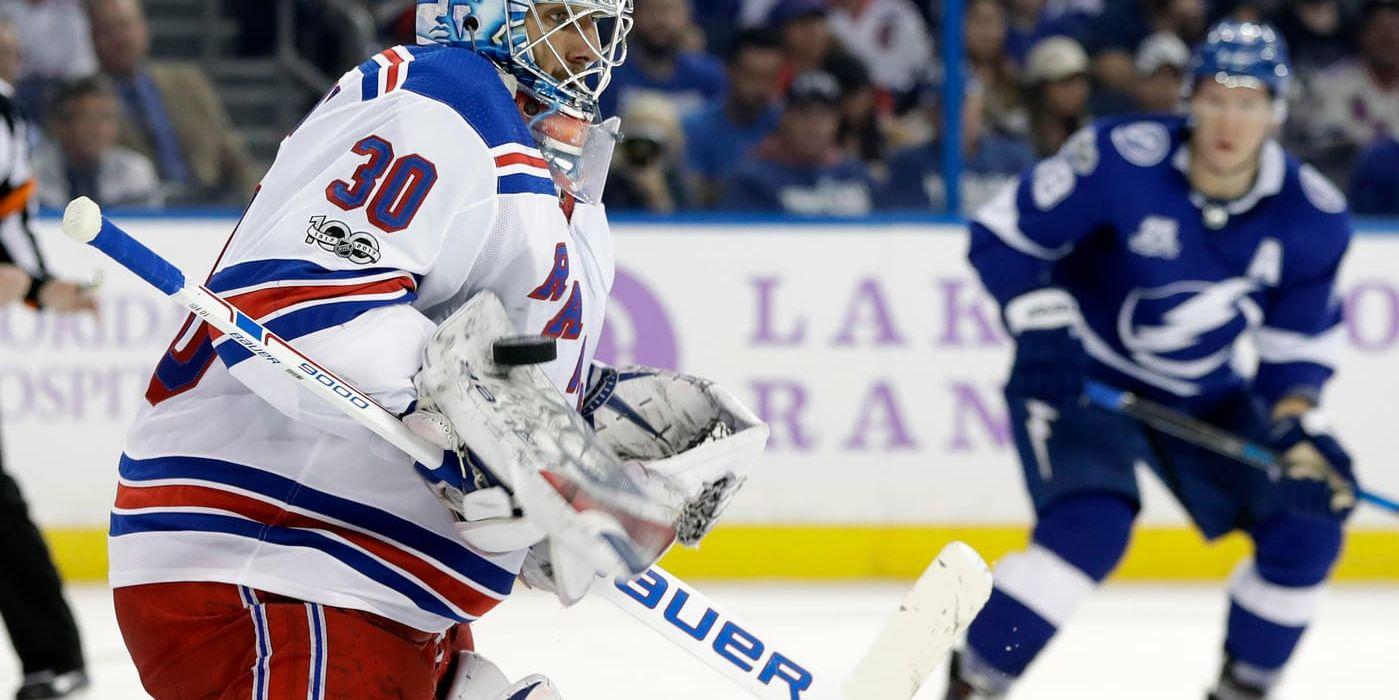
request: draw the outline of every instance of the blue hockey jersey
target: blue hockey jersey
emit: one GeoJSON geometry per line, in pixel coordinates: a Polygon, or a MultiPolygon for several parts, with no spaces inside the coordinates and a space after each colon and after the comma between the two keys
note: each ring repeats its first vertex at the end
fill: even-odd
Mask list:
{"type": "Polygon", "coordinates": [[[1078,133],[1053,157],[1040,162],[981,209],[971,225],[970,259],[986,286],[1002,305],[1020,294],[1049,285],[1065,289],[1077,299],[1083,318],[1080,329],[1092,377],[1185,408],[1202,407],[1246,382],[1236,365],[1237,342],[1251,335],[1260,359],[1253,388],[1269,402],[1293,393],[1315,397],[1332,374],[1340,346],[1340,306],[1335,294],[1336,274],[1351,237],[1344,196],[1312,167],[1298,163],[1271,140],[1264,146],[1257,181],[1247,195],[1228,203],[1210,203],[1188,184],[1189,129],[1183,116],[1102,120],[1078,133]]]}

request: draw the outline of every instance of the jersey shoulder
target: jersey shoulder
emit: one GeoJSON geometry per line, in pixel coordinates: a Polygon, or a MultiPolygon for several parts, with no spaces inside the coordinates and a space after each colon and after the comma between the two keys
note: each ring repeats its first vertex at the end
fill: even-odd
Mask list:
{"type": "Polygon", "coordinates": [[[1293,249],[1308,251],[1302,259],[1309,259],[1318,265],[1336,261],[1345,251],[1352,237],[1352,229],[1345,196],[1326,176],[1310,165],[1299,161],[1289,154],[1285,157],[1286,170],[1283,182],[1271,211],[1277,219],[1275,228],[1281,232],[1286,246],[1293,249]]]}
{"type": "MultiPolygon", "coordinates": [[[[373,100],[375,88],[392,86],[399,91],[413,94],[444,106],[461,119],[467,129],[479,137],[496,172],[498,194],[535,194],[558,197],[547,163],[540,152],[511,91],[507,87],[495,65],[486,59],[466,49],[435,45],[392,48],[365,62],[359,69],[363,76],[363,95],[366,100],[373,100]]],[[[456,148],[458,144],[446,143],[446,148],[456,148]]]]}
{"type": "Polygon", "coordinates": [[[1171,167],[1171,157],[1187,137],[1186,118],[1176,115],[1135,115],[1097,119],[1090,128],[1094,131],[1094,141],[1107,163],[1124,165],[1129,170],[1171,167]]]}
{"type": "Polygon", "coordinates": [[[411,60],[385,66],[375,57],[360,67],[367,82],[376,72],[401,70],[407,75],[402,80],[402,89],[440,103],[452,109],[493,149],[510,144],[519,144],[533,147],[534,142],[510,92],[506,87],[496,67],[486,59],[468,50],[444,46],[415,46],[390,49],[380,56],[410,54],[411,60]]]}
{"type": "Polygon", "coordinates": [[[1295,212],[1331,216],[1343,217],[1347,211],[1347,201],[1343,192],[1318,170],[1309,164],[1302,162],[1290,154],[1285,157],[1286,173],[1280,195],[1285,206],[1295,212]]]}

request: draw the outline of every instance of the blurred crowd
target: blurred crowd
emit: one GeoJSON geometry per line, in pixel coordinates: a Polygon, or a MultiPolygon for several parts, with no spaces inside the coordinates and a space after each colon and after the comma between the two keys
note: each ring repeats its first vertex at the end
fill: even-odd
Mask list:
{"type": "MultiPolygon", "coordinates": [[[[947,210],[942,123],[944,13],[939,0],[636,0],[630,59],[614,76],[603,106],[604,114],[621,116],[626,140],[618,152],[605,197],[612,208],[665,213],[686,209],[779,212],[801,215],[858,215],[880,210],[947,210]]],[[[1281,141],[1348,191],[1356,214],[1399,216],[1399,0],[964,0],[959,25],[963,49],[960,152],[959,208],[968,213],[1095,117],[1177,110],[1192,49],[1213,22],[1226,16],[1271,22],[1287,39],[1296,73],[1281,141]]],[[[411,12],[397,0],[382,0],[375,8],[389,38],[412,42],[411,12]]]]}
{"type": "MultiPolygon", "coordinates": [[[[858,215],[880,210],[945,211],[942,87],[954,71],[962,76],[959,207],[968,212],[1095,117],[1177,110],[1191,51],[1211,22],[1225,16],[1269,21],[1286,37],[1296,71],[1288,118],[1279,135],[1284,144],[1347,190],[1356,214],[1399,216],[1399,0],[963,0],[963,18],[944,18],[940,0],[637,0],[628,62],[615,73],[601,109],[622,118],[626,138],[617,151],[605,198],[612,208],[665,213],[687,210],[759,211],[803,215],[858,215]],[[964,53],[960,67],[944,65],[942,41],[945,21],[956,21],[964,53]]],[[[247,199],[257,175],[207,77],[194,65],[150,61],[150,34],[139,0],[0,0],[0,76],[44,132],[34,154],[43,202],[57,205],[79,193],[116,205],[234,204],[247,199]]],[[[352,66],[360,47],[348,46],[330,5],[356,3],[375,23],[380,44],[414,42],[413,0],[296,0],[298,47],[332,76],[352,66]]],[[[271,52],[276,38],[270,2],[225,2],[229,17],[240,22],[241,52],[271,52]]]]}
{"type": "Polygon", "coordinates": [[[44,206],[61,207],[72,197],[86,195],[109,207],[159,207],[167,205],[228,205],[245,203],[259,177],[207,75],[195,64],[151,61],[151,34],[140,0],[0,0],[0,92],[18,104],[31,128],[30,160],[38,185],[38,198],[44,206]]]}

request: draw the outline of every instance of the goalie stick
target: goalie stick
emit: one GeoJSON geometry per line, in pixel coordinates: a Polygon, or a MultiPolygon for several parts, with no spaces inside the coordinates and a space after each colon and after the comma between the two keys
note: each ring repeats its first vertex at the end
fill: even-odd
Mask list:
{"type": "MultiPolygon", "coordinates": [[[[984,562],[970,547],[957,541],[948,545],[918,580],[849,677],[842,679],[805,664],[757,628],[724,611],[697,590],[656,565],[630,581],[599,581],[596,589],[611,602],[756,697],[768,700],[910,700],[989,597],[992,580],[984,562]]],[[[443,450],[411,432],[399,418],[364,393],[305,355],[168,262],[103,216],[97,204],[85,197],[70,202],[61,225],[66,236],[93,246],[194,313],[264,361],[277,365],[307,388],[430,469],[441,464],[443,450]]]]}

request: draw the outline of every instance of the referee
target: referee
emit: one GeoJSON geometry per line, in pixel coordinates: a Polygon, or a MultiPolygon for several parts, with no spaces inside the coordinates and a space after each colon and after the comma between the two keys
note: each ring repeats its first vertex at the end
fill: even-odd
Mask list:
{"type": "MultiPolygon", "coordinates": [[[[24,678],[16,700],[71,698],[88,686],[78,631],[72,614],[62,595],[61,582],[48,551],[14,479],[0,467],[0,562],[0,614],[21,662],[24,678]]],[[[20,42],[12,26],[0,21],[0,306],[20,301],[32,307],[62,313],[95,310],[95,302],[83,286],[50,278],[30,228],[35,186],[29,163],[29,129],[15,103],[13,83],[19,72],[20,42]]]]}

